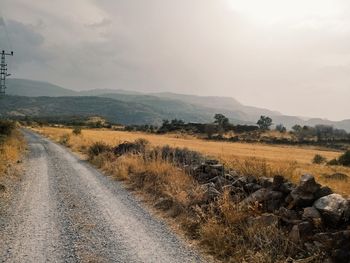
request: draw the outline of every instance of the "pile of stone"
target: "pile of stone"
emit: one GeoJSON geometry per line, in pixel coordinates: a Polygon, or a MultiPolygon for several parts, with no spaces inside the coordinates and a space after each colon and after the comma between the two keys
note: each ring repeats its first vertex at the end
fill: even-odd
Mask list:
{"type": "Polygon", "coordinates": [[[350,262],[350,200],[338,194],[333,193],[329,187],[318,184],[313,176],[306,174],[301,177],[298,185],[293,184],[281,176],[276,176],[272,178],[248,176],[243,176],[234,171],[225,172],[225,167],[216,160],[209,160],[202,164],[195,166],[187,166],[186,169],[202,186],[205,189],[208,202],[216,199],[224,190],[229,191],[233,199],[238,202],[242,207],[258,203],[261,207],[263,214],[251,221],[259,221],[277,225],[289,232],[290,239],[297,244],[303,246],[311,255],[320,251],[326,254],[329,262],[350,262]]]}

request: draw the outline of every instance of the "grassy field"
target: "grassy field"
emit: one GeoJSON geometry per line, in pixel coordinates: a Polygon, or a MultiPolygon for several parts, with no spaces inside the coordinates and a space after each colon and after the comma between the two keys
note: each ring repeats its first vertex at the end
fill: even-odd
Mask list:
{"type": "Polygon", "coordinates": [[[247,173],[254,173],[257,175],[272,176],[276,174],[281,174],[294,181],[298,180],[301,174],[308,173],[313,174],[321,184],[328,185],[341,194],[350,195],[350,182],[323,179],[323,175],[328,174],[332,174],[337,172],[344,173],[350,176],[350,168],[335,166],[330,166],[313,164],[312,160],[315,154],[320,154],[330,160],[339,156],[341,152],[311,147],[279,146],[273,146],[260,144],[217,142],[201,140],[190,136],[172,135],[159,135],[130,132],[103,130],[83,130],[81,135],[74,136],[71,129],[61,128],[44,127],[35,130],[57,141],[62,140],[65,135],[69,137],[69,145],[75,152],[82,152],[94,142],[101,141],[111,145],[116,145],[125,141],[133,141],[140,138],[146,139],[153,145],[157,146],[168,145],[174,147],[185,147],[219,159],[228,166],[247,173]]]}

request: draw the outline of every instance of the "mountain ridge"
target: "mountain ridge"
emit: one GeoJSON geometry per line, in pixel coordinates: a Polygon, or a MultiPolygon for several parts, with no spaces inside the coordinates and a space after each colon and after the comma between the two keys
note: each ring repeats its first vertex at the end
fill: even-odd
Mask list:
{"type": "MultiPolygon", "coordinates": [[[[118,103],[113,104],[113,111],[118,112],[118,108],[122,102],[130,105],[128,112],[134,108],[143,108],[146,112],[140,115],[140,119],[144,114],[148,116],[145,120],[135,120],[135,124],[145,124],[146,120],[154,124],[159,124],[162,119],[180,118],[186,121],[198,122],[211,121],[214,114],[219,112],[228,116],[233,123],[246,124],[254,124],[261,115],[267,115],[271,117],[275,124],[282,124],[289,128],[296,124],[313,126],[318,124],[331,125],[337,128],[344,129],[350,132],[350,119],[339,121],[333,121],[325,119],[311,118],[283,115],[282,113],[262,108],[244,105],[234,98],[217,96],[203,96],[173,93],[169,92],[147,93],[117,89],[99,89],[76,91],[68,89],[46,82],[22,79],[8,79],[8,85],[7,94],[15,96],[34,98],[44,97],[51,98],[62,97],[58,100],[62,102],[64,97],[74,98],[81,104],[81,98],[89,98],[90,103],[100,109],[99,103],[103,103],[103,98],[118,101],[118,103]]],[[[48,109],[43,104],[48,102],[53,103],[51,99],[41,99],[36,101],[42,105],[41,114],[45,113],[43,109],[48,109]]],[[[22,105],[17,105],[12,98],[13,106],[12,112],[18,108],[23,108],[22,105]]],[[[28,111],[32,113],[35,106],[33,103],[28,111]]],[[[56,109],[65,112],[63,104],[61,109],[56,109]]],[[[3,111],[0,111],[3,116],[7,114],[3,111]]],[[[132,124],[128,118],[127,124],[132,124]]]]}

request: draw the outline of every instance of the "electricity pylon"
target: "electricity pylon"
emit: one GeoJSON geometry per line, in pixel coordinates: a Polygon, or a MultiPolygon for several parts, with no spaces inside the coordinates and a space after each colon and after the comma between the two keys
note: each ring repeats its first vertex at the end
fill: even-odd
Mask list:
{"type": "Polygon", "coordinates": [[[9,53],[7,53],[3,50],[2,49],[1,56],[0,73],[0,95],[1,95],[5,94],[6,88],[6,78],[12,74],[8,74],[7,71],[6,56],[13,56],[14,54],[14,52],[12,51],[9,53]]]}

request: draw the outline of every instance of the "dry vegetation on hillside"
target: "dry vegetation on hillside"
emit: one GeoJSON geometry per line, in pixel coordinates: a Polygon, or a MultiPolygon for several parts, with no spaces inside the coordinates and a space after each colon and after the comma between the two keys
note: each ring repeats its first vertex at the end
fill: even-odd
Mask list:
{"type": "Polygon", "coordinates": [[[66,142],[74,151],[83,153],[87,148],[95,142],[103,142],[109,145],[117,145],[125,141],[134,141],[140,138],[148,140],[152,145],[157,146],[167,145],[174,147],[187,148],[198,151],[205,155],[217,158],[228,166],[247,174],[251,173],[257,176],[272,176],[276,174],[281,174],[295,182],[299,180],[300,175],[307,173],[313,174],[317,179],[321,183],[329,186],[339,193],[349,195],[350,193],[350,183],[345,183],[341,181],[325,179],[324,175],[328,175],[336,173],[343,173],[350,176],[350,168],[338,166],[330,166],[313,164],[312,160],[316,154],[320,154],[329,160],[339,157],[340,152],[312,147],[274,146],[259,144],[220,142],[207,141],[198,139],[190,136],[180,137],[177,135],[157,135],[134,132],[128,132],[104,130],[83,130],[81,135],[77,136],[73,135],[71,129],[60,128],[44,127],[35,130],[57,141],[66,142]]]}

